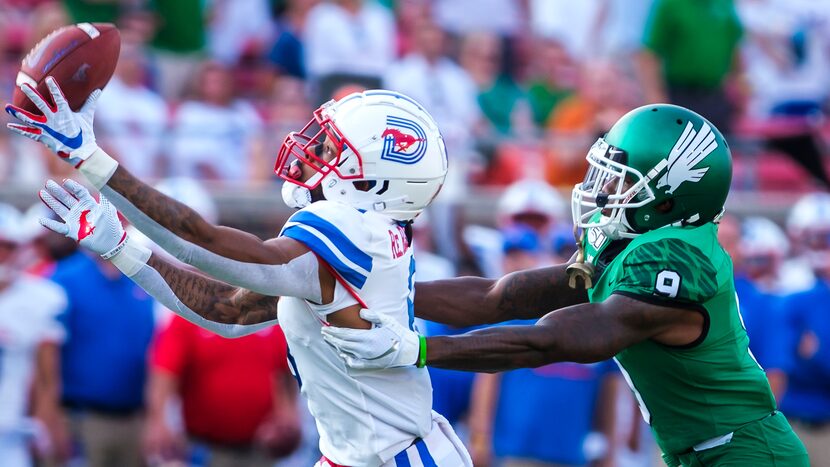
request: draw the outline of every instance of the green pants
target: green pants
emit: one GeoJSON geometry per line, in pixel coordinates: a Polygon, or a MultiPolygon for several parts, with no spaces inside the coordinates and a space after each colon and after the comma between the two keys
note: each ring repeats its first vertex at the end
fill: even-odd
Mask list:
{"type": "Polygon", "coordinates": [[[735,431],[730,442],[713,448],[674,455],[663,454],[663,459],[669,467],[743,467],[747,466],[768,467],[809,467],[810,463],[806,449],[794,432],[783,414],[776,412],[770,416],[743,426],[735,431]]]}

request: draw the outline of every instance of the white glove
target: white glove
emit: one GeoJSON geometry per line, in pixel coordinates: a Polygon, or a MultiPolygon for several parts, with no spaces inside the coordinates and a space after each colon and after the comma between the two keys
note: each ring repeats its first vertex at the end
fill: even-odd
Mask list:
{"type": "Polygon", "coordinates": [[[415,365],[419,359],[420,343],[420,337],[417,333],[402,326],[393,318],[377,314],[370,310],[364,309],[359,312],[362,318],[375,324],[372,329],[355,329],[329,326],[325,326],[320,330],[325,341],[334,347],[345,361],[348,366],[358,369],[382,369],[415,365]]]}
{"type": "Polygon", "coordinates": [[[76,168],[91,155],[97,148],[93,127],[93,118],[97,100],[102,90],[96,90],[91,93],[84,105],[78,112],[73,112],[54,78],[46,77],[46,83],[55,106],[51,106],[33,87],[26,83],[19,85],[22,91],[44,115],[35,115],[11,104],[6,104],[6,112],[25,123],[24,124],[8,123],[7,127],[12,131],[41,143],[76,168]]]}
{"type": "Polygon", "coordinates": [[[62,159],[80,170],[96,188],[100,189],[115,171],[118,163],[98,147],[93,129],[94,112],[101,90],[93,91],[81,109],[77,112],[72,111],[57,82],[51,76],[46,78],[46,83],[55,106],[51,106],[36,90],[26,83],[19,85],[22,91],[44,115],[33,114],[8,103],[5,108],[6,112],[24,123],[8,123],[7,127],[13,132],[39,142],[43,144],[62,159]]]}
{"type": "Polygon", "coordinates": [[[105,259],[109,259],[118,253],[126,243],[127,235],[120,221],[116,210],[102,194],[97,202],[85,187],[71,179],[67,179],[62,186],[51,180],[47,181],[44,189],[40,190],[39,195],[42,201],[61,218],[63,222],[46,218],[40,218],[41,225],[53,231],[71,238],[84,247],[100,255],[105,259]]]}

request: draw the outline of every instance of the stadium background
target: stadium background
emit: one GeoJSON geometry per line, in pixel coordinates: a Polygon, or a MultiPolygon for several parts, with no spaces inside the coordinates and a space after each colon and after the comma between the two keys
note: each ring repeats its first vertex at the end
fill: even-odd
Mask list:
{"type": "MultiPolygon", "coordinates": [[[[145,181],[167,181],[167,190],[222,222],[267,237],[275,234],[289,214],[272,171],[277,149],[287,131],[301,129],[320,102],[366,87],[387,87],[417,98],[436,118],[447,141],[452,171],[434,207],[416,223],[420,280],[468,273],[493,276],[567,257],[570,246],[569,188],[582,178],[586,150],[625,111],[650,101],[679,102],[714,120],[727,136],[735,160],[724,242],[733,254],[747,297],[740,297],[755,353],[790,393],[809,392],[809,403],[796,399],[788,416],[803,421],[798,432],[830,447],[830,366],[820,351],[830,332],[790,318],[798,290],[814,289],[812,270],[797,259],[827,248],[830,214],[819,211],[820,202],[802,204],[801,217],[791,215],[792,205],[808,194],[827,190],[828,90],[830,90],[830,3],[804,0],[0,0],[0,89],[9,101],[21,58],[43,36],[66,23],[115,22],[122,32],[122,58],[95,116],[99,144],[145,181]],[[767,362],[760,356],[771,351],[790,355],[767,362]],[[805,244],[806,231],[821,238],[805,244]]],[[[479,465],[661,465],[627,391],[612,367],[561,364],[493,379],[450,372],[434,372],[436,407],[457,424],[479,465]]],[[[174,458],[199,466],[211,463],[209,451],[259,449],[255,439],[223,439],[221,431],[196,437],[193,432],[152,437],[163,421],[171,433],[185,430],[176,405],[164,404],[165,421],[145,416],[146,397],[131,402],[129,413],[114,414],[111,405],[72,400],[65,380],[60,418],[66,420],[69,446],[62,454],[33,436],[44,465],[85,465],[93,449],[74,421],[88,414],[116,415],[134,424],[116,444],[135,444],[153,466],[174,458]],[[192,441],[181,449],[172,449],[174,438],[192,441]]],[[[62,261],[73,260],[71,248],[45,236],[33,223],[38,213],[36,193],[47,177],[64,178],[72,173],[36,144],[0,131],[0,200],[28,212],[23,229],[29,262],[19,266],[49,277],[62,261]]],[[[143,395],[148,374],[175,373],[177,387],[194,375],[175,372],[158,357],[158,334],[171,325],[163,312],[155,312],[147,339],[135,344],[149,365],[131,376],[143,395]]],[[[303,446],[277,465],[310,465],[314,458],[314,426],[303,417],[303,446]]],[[[103,391],[119,391],[126,385],[104,363],[90,359],[103,391]]],[[[60,350],[64,361],[75,360],[70,331],[60,350]]],[[[119,320],[119,296],[99,311],[119,320]]],[[[815,465],[830,465],[828,450],[811,453],[815,465]]],[[[815,314],[828,314],[827,301],[815,302],[815,314]]],[[[58,281],[72,301],[72,281],[58,281]]],[[[64,365],[59,374],[64,380],[75,370],[64,365]]],[[[457,332],[424,324],[429,332],[457,332]]]]}

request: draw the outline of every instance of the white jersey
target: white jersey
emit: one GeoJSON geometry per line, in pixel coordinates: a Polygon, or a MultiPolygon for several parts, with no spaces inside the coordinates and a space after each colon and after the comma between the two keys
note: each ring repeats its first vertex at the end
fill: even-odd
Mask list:
{"type": "Polygon", "coordinates": [[[43,342],[62,342],[65,337],[64,327],[55,318],[64,311],[67,305],[67,298],[60,286],[44,279],[24,275],[0,292],[0,402],[0,434],[24,430],[31,381],[35,364],[37,346],[43,342]]]}
{"type": "Polygon", "coordinates": [[[410,446],[416,438],[424,438],[432,429],[432,389],[427,369],[414,367],[379,370],[357,370],[348,368],[333,348],[323,340],[320,331],[328,314],[359,302],[376,312],[392,317],[404,326],[413,327],[413,280],[415,261],[402,227],[387,217],[330,201],[318,201],[294,214],[287,222],[280,235],[302,242],[333,269],[338,282],[333,303],[326,305],[314,304],[302,299],[284,296],[279,302],[279,320],[289,345],[289,360],[315,419],[320,436],[320,451],[332,462],[348,466],[380,466],[410,446]]]}

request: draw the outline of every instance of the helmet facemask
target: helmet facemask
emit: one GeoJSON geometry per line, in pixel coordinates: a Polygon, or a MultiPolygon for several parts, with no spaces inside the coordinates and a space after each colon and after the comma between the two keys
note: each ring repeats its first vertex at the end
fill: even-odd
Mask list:
{"type": "Polygon", "coordinates": [[[627,165],[627,151],[610,145],[601,137],[594,144],[586,157],[589,163],[589,168],[583,181],[575,186],[572,192],[572,213],[575,228],[598,228],[611,239],[632,238],[636,236],[627,218],[627,209],[643,207],[656,199],[654,193],[648,184],[650,177],[627,165]]]}
{"type": "Polygon", "coordinates": [[[302,208],[312,201],[312,191],[319,187],[324,178],[332,174],[338,178],[345,180],[361,179],[363,175],[362,161],[359,153],[325,112],[334,100],[315,110],[312,120],[301,130],[287,135],[280,149],[275,166],[275,173],[285,181],[282,192],[284,201],[291,207],[302,208]],[[297,169],[304,166],[310,168],[316,173],[304,181],[297,169]]]}

